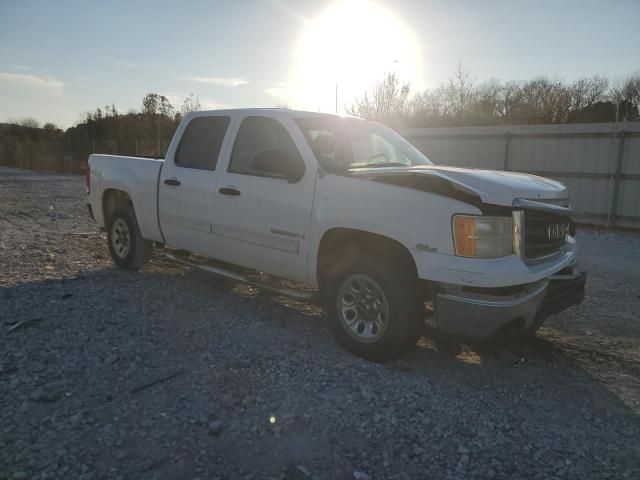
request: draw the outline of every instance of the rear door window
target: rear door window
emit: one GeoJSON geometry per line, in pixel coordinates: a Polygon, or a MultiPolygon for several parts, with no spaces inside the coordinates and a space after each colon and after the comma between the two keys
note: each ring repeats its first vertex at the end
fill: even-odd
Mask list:
{"type": "Polygon", "coordinates": [[[206,170],[215,170],[224,138],[230,122],[230,118],[221,116],[195,117],[186,127],[175,155],[175,163],[178,167],[206,170]]]}

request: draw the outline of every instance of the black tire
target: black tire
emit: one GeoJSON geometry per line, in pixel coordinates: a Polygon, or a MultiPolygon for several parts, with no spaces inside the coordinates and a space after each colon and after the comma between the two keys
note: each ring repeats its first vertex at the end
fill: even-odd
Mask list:
{"type": "Polygon", "coordinates": [[[394,359],[414,346],[422,330],[423,315],[421,315],[417,298],[417,280],[414,273],[367,255],[358,255],[351,258],[342,260],[343,266],[328,279],[323,289],[323,299],[329,326],[339,343],[354,354],[371,361],[380,362],[394,359]],[[357,334],[349,329],[342,310],[345,287],[351,281],[367,277],[374,281],[374,288],[379,288],[383,292],[387,306],[386,326],[378,338],[365,340],[356,338],[357,334]]]}
{"type": "Polygon", "coordinates": [[[113,260],[119,267],[129,270],[138,270],[144,266],[150,258],[153,247],[153,242],[144,239],[141,235],[136,218],[134,210],[132,206],[122,206],[115,209],[108,219],[107,240],[110,253],[113,260]],[[122,234],[124,230],[128,231],[126,235],[122,234]],[[126,247],[123,245],[126,237],[126,247]],[[126,225],[126,229],[122,225],[126,225]]]}

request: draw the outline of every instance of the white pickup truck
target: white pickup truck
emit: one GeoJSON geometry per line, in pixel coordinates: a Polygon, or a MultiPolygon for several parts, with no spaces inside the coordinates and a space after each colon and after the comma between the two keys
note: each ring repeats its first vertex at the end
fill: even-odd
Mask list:
{"type": "Polygon", "coordinates": [[[89,211],[99,226],[107,231],[109,249],[116,264],[132,271],[144,266],[154,245],[166,245],[169,258],[301,299],[317,292],[324,305],[331,328],[340,343],[357,355],[376,361],[391,359],[415,344],[424,326],[429,303],[436,325],[444,333],[476,340],[488,339],[502,332],[530,334],[536,331],[550,312],[556,312],[583,301],[586,274],[576,268],[576,244],[567,188],[555,181],[527,174],[436,166],[397,133],[380,124],[356,118],[281,109],[242,109],[189,113],[179,125],[164,160],[108,155],[90,155],[87,179],[89,211]],[[305,285],[300,289],[259,279],[265,276],[305,285]]]}

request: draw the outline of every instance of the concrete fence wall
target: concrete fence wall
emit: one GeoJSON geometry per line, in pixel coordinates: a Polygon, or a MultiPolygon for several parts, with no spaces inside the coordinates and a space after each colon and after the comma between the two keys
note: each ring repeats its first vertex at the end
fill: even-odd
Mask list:
{"type": "Polygon", "coordinates": [[[616,124],[515,125],[511,126],[432,128],[408,129],[400,132],[436,164],[525,172],[556,179],[569,187],[572,205],[578,221],[597,225],[640,228],[640,122],[625,122],[616,124]]]}

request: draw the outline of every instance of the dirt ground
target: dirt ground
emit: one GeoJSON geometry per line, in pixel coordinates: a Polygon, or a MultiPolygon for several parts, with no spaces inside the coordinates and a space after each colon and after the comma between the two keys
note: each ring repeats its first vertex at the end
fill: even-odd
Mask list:
{"type": "Polygon", "coordinates": [[[640,233],[604,231],[583,227],[578,234],[580,265],[590,272],[583,304],[549,318],[535,340],[505,345],[440,344],[427,332],[415,349],[396,361],[381,365],[363,361],[342,350],[331,337],[317,306],[266,294],[257,289],[174,265],[157,250],[148,266],[136,274],[115,268],[110,260],[104,237],[85,214],[82,177],[0,169],[0,410],[0,479],[93,478],[191,479],[226,478],[258,479],[475,478],[531,479],[556,478],[640,478],[640,233]]]}

